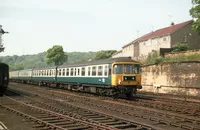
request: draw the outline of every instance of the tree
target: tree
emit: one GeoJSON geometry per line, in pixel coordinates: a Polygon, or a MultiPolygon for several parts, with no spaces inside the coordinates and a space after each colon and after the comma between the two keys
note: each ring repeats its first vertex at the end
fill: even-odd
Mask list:
{"type": "Polygon", "coordinates": [[[98,51],[95,56],[94,59],[95,60],[106,59],[111,57],[112,55],[113,54],[118,51],[114,50],[100,50],[102,51],[98,51]]]}
{"type": "Polygon", "coordinates": [[[195,20],[193,23],[193,29],[199,33],[200,35],[200,0],[192,0],[193,7],[189,10],[190,14],[195,20]]]}
{"type": "Polygon", "coordinates": [[[67,62],[67,56],[63,50],[63,47],[59,45],[54,45],[53,47],[48,49],[47,51],[46,58],[47,58],[46,63],[49,64],[54,63],[54,65],[60,65],[64,63],[66,60],[67,62]]]}

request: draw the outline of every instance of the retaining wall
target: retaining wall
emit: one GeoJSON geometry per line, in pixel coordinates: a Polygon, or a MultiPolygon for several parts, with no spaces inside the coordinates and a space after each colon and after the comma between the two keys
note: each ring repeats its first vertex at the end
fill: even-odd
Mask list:
{"type": "Polygon", "coordinates": [[[166,93],[184,95],[196,96],[200,96],[200,61],[191,61],[189,62],[170,63],[166,63],[157,65],[151,65],[143,66],[142,69],[142,84],[143,88],[139,91],[145,91],[159,93],[166,93]]]}

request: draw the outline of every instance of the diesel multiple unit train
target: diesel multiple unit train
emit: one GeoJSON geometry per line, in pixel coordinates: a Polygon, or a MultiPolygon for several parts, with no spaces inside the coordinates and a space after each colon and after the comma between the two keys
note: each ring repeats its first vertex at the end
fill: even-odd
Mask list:
{"type": "Polygon", "coordinates": [[[116,96],[120,94],[124,94],[129,97],[136,93],[137,89],[142,89],[141,83],[141,79],[140,66],[139,62],[137,62],[128,57],[122,57],[120,58],[112,58],[101,60],[94,61],[90,61],[85,63],[72,64],[68,65],[52,66],[54,67],[39,68],[24,70],[14,71],[10,72],[10,80],[16,82],[20,82],[45,86],[63,87],[70,90],[80,91],[94,93],[102,95],[112,95],[116,96]]]}
{"type": "Polygon", "coordinates": [[[9,83],[9,66],[7,64],[3,63],[0,62],[0,95],[1,97],[4,93],[9,83]]]}

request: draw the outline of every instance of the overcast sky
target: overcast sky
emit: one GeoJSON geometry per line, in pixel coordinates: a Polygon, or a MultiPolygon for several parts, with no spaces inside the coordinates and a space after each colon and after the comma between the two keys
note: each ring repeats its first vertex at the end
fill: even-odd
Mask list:
{"type": "Polygon", "coordinates": [[[4,52],[0,53],[0,56],[11,55],[16,55],[35,54],[46,51],[46,50],[54,45],[62,45],[65,52],[81,51],[81,52],[105,50],[108,49],[114,49],[119,50],[123,45],[127,44],[139,36],[149,32],[169,25],[171,21],[178,23],[192,19],[189,13],[189,9],[192,7],[191,0],[0,0],[0,23],[5,31],[9,31],[9,34],[4,34],[2,37],[5,48],[4,52]]]}

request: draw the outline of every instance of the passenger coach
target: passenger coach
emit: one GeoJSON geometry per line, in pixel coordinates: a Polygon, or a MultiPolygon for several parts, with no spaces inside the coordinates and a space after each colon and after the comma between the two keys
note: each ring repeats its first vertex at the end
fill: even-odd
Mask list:
{"type": "MultiPolygon", "coordinates": [[[[122,57],[120,58],[111,58],[103,60],[93,61],[88,62],[84,63],[56,66],[47,68],[33,69],[31,73],[30,70],[25,70],[27,75],[27,79],[29,82],[34,83],[41,85],[51,86],[52,84],[56,84],[57,87],[63,87],[72,90],[88,92],[97,93],[103,95],[112,95],[125,94],[126,96],[130,96],[136,93],[136,90],[142,88],[141,81],[140,64],[130,58],[126,57],[122,57]]],[[[26,78],[19,75],[19,80],[25,80],[26,78]]]]}

